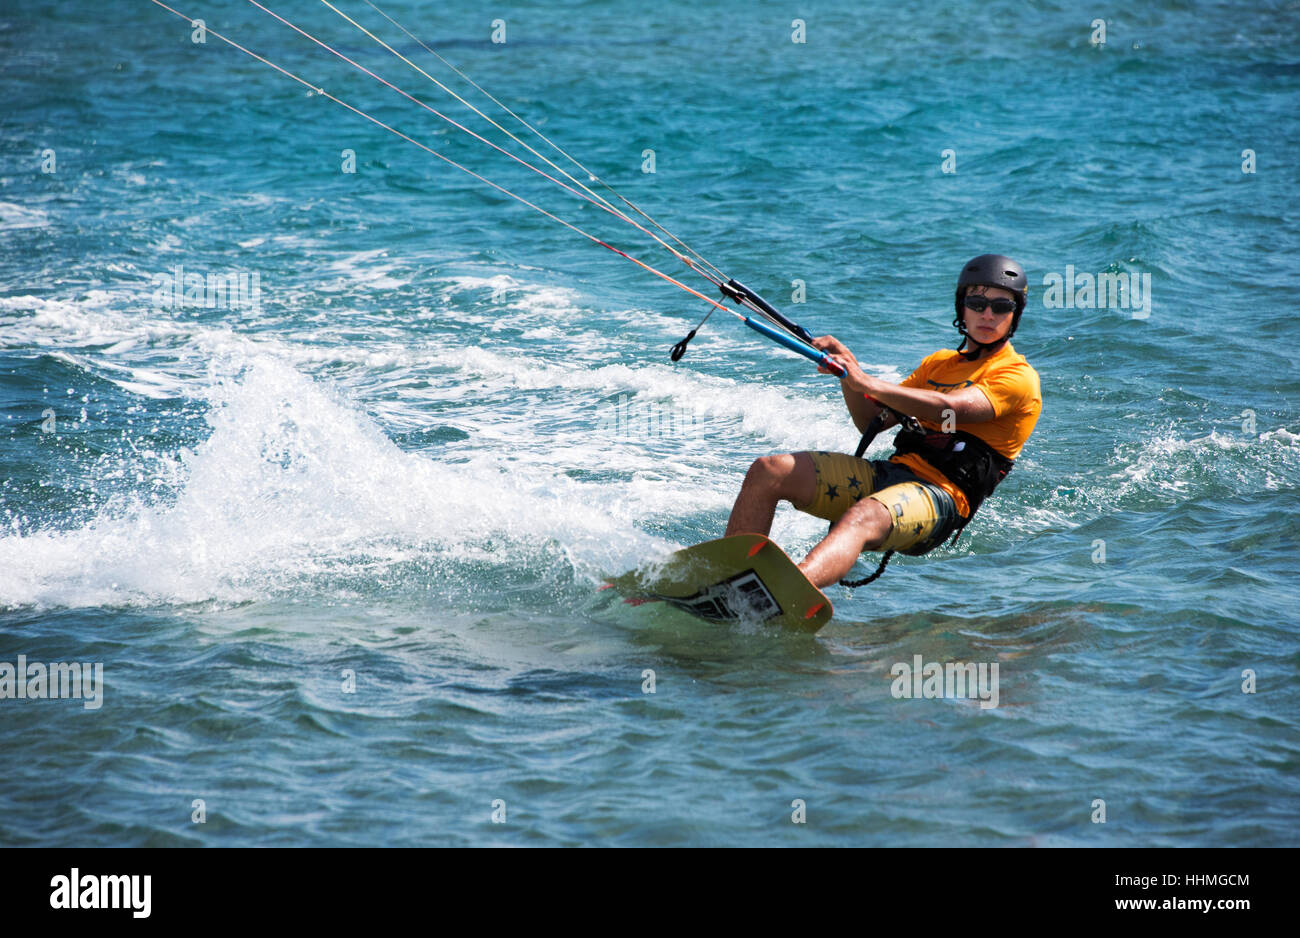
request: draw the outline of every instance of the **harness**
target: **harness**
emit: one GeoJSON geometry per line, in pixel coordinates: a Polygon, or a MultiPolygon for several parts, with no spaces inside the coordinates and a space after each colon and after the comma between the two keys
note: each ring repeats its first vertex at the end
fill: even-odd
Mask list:
{"type": "Polygon", "coordinates": [[[968,432],[959,430],[953,433],[925,430],[918,426],[900,430],[894,441],[896,455],[915,453],[940,472],[962,491],[970,507],[970,513],[957,529],[963,528],[986,498],[1014,467],[1014,462],[998,453],[982,439],[968,432]]]}
{"type": "MultiPolygon", "coordinates": [[[[881,405],[883,410],[867,425],[855,452],[855,458],[862,458],[868,446],[884,427],[887,419],[891,416],[902,426],[895,438],[895,455],[915,453],[920,456],[961,490],[969,504],[970,512],[965,518],[955,517],[942,525],[926,540],[901,552],[910,556],[920,556],[942,545],[951,537],[954,544],[981,504],[1014,467],[1014,461],[1003,456],[978,437],[965,431],[950,433],[927,430],[913,417],[881,405]]],[[[886,551],[876,571],[868,577],[856,581],[840,580],[841,585],[854,587],[868,584],[880,577],[895,550],[886,551]]]]}

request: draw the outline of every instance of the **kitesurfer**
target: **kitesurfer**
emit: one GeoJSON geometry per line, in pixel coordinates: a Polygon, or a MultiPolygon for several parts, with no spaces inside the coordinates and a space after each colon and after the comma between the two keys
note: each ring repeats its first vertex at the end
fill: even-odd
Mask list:
{"type": "Polygon", "coordinates": [[[840,383],[846,406],[865,443],[881,429],[903,422],[889,460],[870,460],[842,453],[804,452],[765,456],[752,463],[731,513],[726,534],[769,533],[777,504],[784,499],[800,510],[833,522],[829,533],[798,566],[820,588],[844,578],[863,550],[898,551],[918,556],[940,545],[967,523],[981,503],[1010,470],[1042,412],[1038,372],[1010,345],[1027,301],[1027,278],[1020,265],[1008,257],[985,253],[963,266],[956,289],[954,325],[963,337],[958,350],[943,349],[925,358],[910,376],[898,385],[866,374],[849,348],[831,335],[815,339],[813,346],[832,355],[847,371],[840,383]]]}

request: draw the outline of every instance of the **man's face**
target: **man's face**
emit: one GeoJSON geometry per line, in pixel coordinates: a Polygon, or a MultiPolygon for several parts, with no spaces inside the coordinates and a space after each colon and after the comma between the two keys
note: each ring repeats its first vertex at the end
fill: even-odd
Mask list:
{"type": "Polygon", "coordinates": [[[1003,298],[1014,302],[1015,295],[1007,289],[996,287],[978,285],[968,288],[963,302],[979,296],[991,302],[982,311],[978,312],[963,304],[963,320],[967,333],[978,342],[986,344],[994,343],[1005,337],[1011,326],[1014,313],[1014,308],[1000,314],[993,310],[992,301],[1003,298]]]}

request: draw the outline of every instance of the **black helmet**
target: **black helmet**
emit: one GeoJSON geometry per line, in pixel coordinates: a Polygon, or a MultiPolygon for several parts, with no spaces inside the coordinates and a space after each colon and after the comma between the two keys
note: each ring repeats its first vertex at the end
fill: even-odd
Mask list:
{"type": "Polygon", "coordinates": [[[968,341],[977,347],[966,355],[974,359],[985,345],[967,334],[964,325],[962,312],[964,296],[970,286],[986,286],[1003,288],[1013,293],[1015,308],[1011,327],[1004,339],[1009,340],[1016,330],[1026,304],[1028,284],[1025,272],[1017,262],[1006,256],[994,254],[985,254],[974,258],[964,265],[956,287],[954,325],[963,336],[963,348],[968,341]]]}

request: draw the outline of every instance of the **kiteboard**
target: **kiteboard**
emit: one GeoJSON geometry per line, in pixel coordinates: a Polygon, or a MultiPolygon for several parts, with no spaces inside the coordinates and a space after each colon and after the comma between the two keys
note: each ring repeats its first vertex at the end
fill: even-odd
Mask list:
{"type": "Polygon", "coordinates": [[[697,617],[714,622],[755,621],[812,633],[832,618],[833,605],[821,591],[811,583],[779,546],[761,534],[741,534],[700,543],[676,552],[659,561],[639,567],[610,580],[608,585],[627,597],[629,602],[662,601],[697,617]]]}

